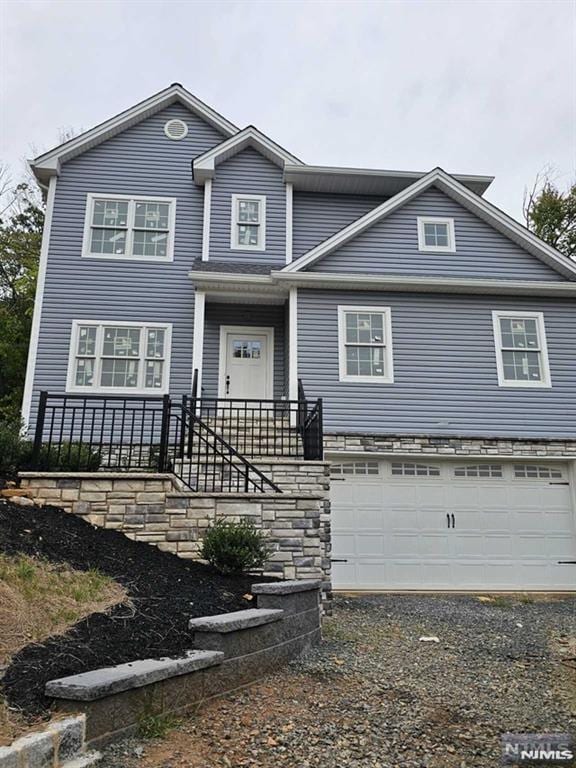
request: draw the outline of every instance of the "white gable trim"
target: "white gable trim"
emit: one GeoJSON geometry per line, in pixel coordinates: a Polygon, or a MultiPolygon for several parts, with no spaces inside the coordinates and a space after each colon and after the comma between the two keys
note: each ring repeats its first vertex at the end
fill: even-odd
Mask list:
{"type": "Polygon", "coordinates": [[[469,190],[463,185],[441,169],[436,168],[418,181],[338,232],[297,260],[282,270],[288,273],[299,272],[351,240],[420,194],[430,186],[434,185],[540,260],[568,278],[576,279],[576,264],[545,243],[527,229],[493,205],[469,190]]]}
{"type": "Polygon", "coordinates": [[[213,178],[216,166],[250,146],[271,161],[282,168],[288,163],[302,165],[303,163],[269,138],[252,126],[247,127],[193,160],[193,173],[194,181],[198,184],[204,184],[207,179],[213,178]]]}
{"type": "Polygon", "coordinates": [[[41,183],[47,183],[50,177],[59,174],[60,164],[99,144],[176,102],[180,103],[226,136],[232,136],[240,130],[232,123],[178,84],[173,84],[167,88],[76,137],[30,161],[31,168],[41,183]]]}

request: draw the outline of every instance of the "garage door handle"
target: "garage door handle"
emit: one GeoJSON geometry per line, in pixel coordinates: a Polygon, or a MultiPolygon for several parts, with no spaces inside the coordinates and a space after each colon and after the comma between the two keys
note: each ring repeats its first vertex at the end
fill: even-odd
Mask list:
{"type": "Polygon", "coordinates": [[[452,520],[452,528],[455,528],[455,516],[452,512],[451,516],[452,520]]]}
{"type": "Polygon", "coordinates": [[[349,561],[346,559],[339,559],[331,558],[331,562],[334,563],[346,563],[349,561]]]}
{"type": "Polygon", "coordinates": [[[450,528],[450,517],[449,513],[446,513],[447,523],[447,527],[450,528]]]}

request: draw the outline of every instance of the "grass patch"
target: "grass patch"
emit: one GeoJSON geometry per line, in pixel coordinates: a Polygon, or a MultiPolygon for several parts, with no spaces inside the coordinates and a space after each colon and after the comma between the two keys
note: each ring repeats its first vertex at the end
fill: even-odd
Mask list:
{"type": "Polygon", "coordinates": [[[94,570],[76,571],[67,566],[48,563],[25,555],[11,556],[0,554],[0,664],[6,664],[11,656],[30,642],[38,642],[54,634],[58,634],[90,613],[103,610],[125,598],[124,590],[110,578],[94,570]]]}
{"type": "Polygon", "coordinates": [[[138,722],[138,734],[141,739],[162,739],[166,737],[168,733],[179,725],[181,721],[173,715],[168,714],[146,714],[141,717],[138,722]]]}
{"type": "MultiPolygon", "coordinates": [[[[106,610],[111,606],[125,600],[126,592],[112,579],[95,570],[77,571],[65,565],[58,565],[25,555],[11,556],[0,553],[0,666],[7,665],[12,657],[22,648],[31,643],[41,642],[51,636],[60,634],[89,614],[106,610]]],[[[0,744],[8,743],[22,733],[28,726],[17,711],[9,709],[0,698],[0,744]]]]}

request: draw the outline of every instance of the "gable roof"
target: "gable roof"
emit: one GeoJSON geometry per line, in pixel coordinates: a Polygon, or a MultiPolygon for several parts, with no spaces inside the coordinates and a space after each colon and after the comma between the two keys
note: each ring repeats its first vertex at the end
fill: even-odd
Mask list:
{"type": "Polygon", "coordinates": [[[201,186],[207,179],[211,179],[214,175],[216,166],[245,149],[251,146],[275,164],[283,168],[288,163],[299,166],[304,165],[301,161],[253,126],[248,126],[231,137],[195,158],[192,164],[194,181],[201,186]]]}
{"type": "Polygon", "coordinates": [[[59,174],[60,164],[103,142],[174,103],[180,103],[211,125],[227,137],[237,134],[239,130],[236,126],[176,82],[167,88],[74,138],[60,145],[30,161],[30,165],[39,183],[46,184],[51,176],[59,174]]]}
{"type": "Polygon", "coordinates": [[[431,186],[435,186],[533,255],[569,279],[576,280],[576,263],[550,246],[495,206],[468,189],[459,181],[440,168],[436,168],[413,184],[369,212],[309,251],[297,260],[282,269],[283,274],[299,272],[345,244],[399,208],[431,186]]]}

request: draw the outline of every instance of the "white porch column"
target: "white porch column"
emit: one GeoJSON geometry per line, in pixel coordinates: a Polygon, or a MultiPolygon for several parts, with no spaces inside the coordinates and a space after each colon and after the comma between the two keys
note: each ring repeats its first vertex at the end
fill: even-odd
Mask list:
{"type": "Polygon", "coordinates": [[[297,287],[290,288],[289,301],[289,311],[288,315],[289,319],[288,340],[289,338],[289,370],[288,374],[289,388],[289,400],[298,400],[298,338],[297,315],[297,287]]]}
{"type": "Polygon", "coordinates": [[[204,201],[203,220],[202,243],[202,261],[209,261],[210,243],[211,203],[212,181],[211,179],[206,179],[204,187],[204,201]]]}
{"type": "Polygon", "coordinates": [[[193,342],[192,377],[194,374],[194,370],[198,369],[198,395],[201,396],[202,367],[205,317],[205,292],[201,290],[195,290],[193,342]]]}

